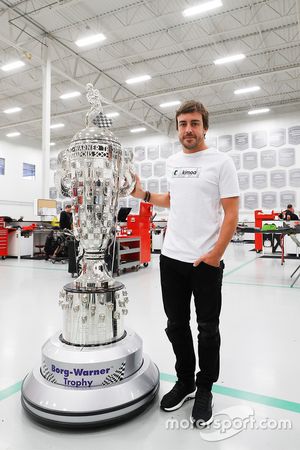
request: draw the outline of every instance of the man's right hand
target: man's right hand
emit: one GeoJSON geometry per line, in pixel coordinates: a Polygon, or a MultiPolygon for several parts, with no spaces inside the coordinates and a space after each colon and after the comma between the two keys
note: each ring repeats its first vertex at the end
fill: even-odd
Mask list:
{"type": "Polygon", "coordinates": [[[135,175],[136,181],[135,187],[131,194],[131,196],[136,197],[134,198],[144,199],[145,195],[145,191],[142,188],[141,182],[139,176],[137,175],[135,175]]]}

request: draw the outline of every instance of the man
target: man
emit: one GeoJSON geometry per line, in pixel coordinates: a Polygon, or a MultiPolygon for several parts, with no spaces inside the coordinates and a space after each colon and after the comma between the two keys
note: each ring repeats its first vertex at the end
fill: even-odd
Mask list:
{"type": "Polygon", "coordinates": [[[144,192],[138,178],[133,196],[148,201],[158,206],[170,208],[166,235],[160,259],[161,283],[164,308],[168,319],[166,332],[174,351],[176,359],[175,367],[178,380],[172,390],[161,399],[161,408],[166,411],[175,411],[187,400],[195,397],[192,415],[193,421],[201,425],[208,425],[212,420],[212,385],[219,377],[219,349],[220,345],[219,320],[221,305],[221,287],[224,264],[221,258],[236,228],[238,217],[239,188],[236,171],[232,159],[227,155],[207,146],[205,142],[205,136],[208,129],[208,112],[202,104],[195,101],[188,101],[183,104],[176,113],[176,126],[183,151],[171,156],[167,161],[169,193],[163,194],[144,192]],[[198,328],[198,354],[200,370],[197,374],[195,384],[195,356],[190,325],[190,303],[192,293],[194,297],[198,328]],[[222,222],[222,208],[224,212],[224,219],[222,222]]]}
{"type": "Polygon", "coordinates": [[[65,210],[61,212],[60,217],[60,229],[66,229],[71,230],[72,228],[72,220],[71,205],[69,204],[65,206],[65,210]]]}
{"type": "Polygon", "coordinates": [[[295,214],[294,209],[292,204],[288,204],[287,207],[288,208],[277,216],[282,219],[287,221],[292,220],[299,220],[299,217],[295,214]]]}

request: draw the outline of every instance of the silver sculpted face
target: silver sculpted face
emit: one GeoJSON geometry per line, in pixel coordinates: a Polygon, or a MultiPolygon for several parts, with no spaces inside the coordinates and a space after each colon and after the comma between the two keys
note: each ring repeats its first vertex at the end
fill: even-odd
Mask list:
{"type": "Polygon", "coordinates": [[[127,313],[127,309],[119,305],[123,305],[122,297],[128,298],[126,291],[119,291],[117,296],[117,283],[109,274],[104,260],[104,256],[110,241],[114,238],[119,197],[128,196],[135,187],[135,175],[132,161],[133,155],[122,148],[118,140],[109,129],[112,121],[103,114],[100,92],[88,83],[87,88],[87,98],[92,107],[86,116],[86,127],[82,130],[75,134],[68,148],[58,155],[56,178],[56,185],[64,196],[71,198],[73,213],[73,229],[75,237],[79,240],[84,250],[81,275],[76,279],[70,289],[61,297],[61,303],[64,313],[64,320],[63,337],[69,342],[84,344],[93,344],[103,342],[108,342],[122,333],[122,328],[112,336],[117,324],[121,323],[121,317],[127,313]],[[72,301],[66,301],[72,295],[72,301]]]}

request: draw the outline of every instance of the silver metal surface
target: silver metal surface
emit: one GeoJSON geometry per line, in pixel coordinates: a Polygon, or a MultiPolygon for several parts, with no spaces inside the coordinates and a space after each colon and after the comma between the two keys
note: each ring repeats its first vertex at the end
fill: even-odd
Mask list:
{"type": "Polygon", "coordinates": [[[104,115],[99,91],[88,83],[87,88],[87,98],[91,106],[86,116],[86,127],[74,135],[69,147],[58,155],[56,183],[62,194],[71,198],[73,211],[73,228],[75,236],[79,241],[84,250],[84,255],[82,261],[82,272],[74,282],[72,292],[64,287],[60,294],[60,305],[63,311],[63,337],[67,342],[82,345],[89,345],[113,342],[119,339],[124,333],[123,317],[124,313],[119,307],[119,301],[128,298],[126,290],[120,290],[123,286],[116,282],[109,273],[104,258],[109,243],[114,239],[119,196],[128,196],[135,186],[135,170],[132,162],[133,154],[128,150],[122,149],[118,140],[109,129],[112,121],[104,115]],[[98,288],[116,288],[115,292],[100,293],[98,288]]]}
{"type": "Polygon", "coordinates": [[[74,135],[69,147],[58,154],[58,160],[56,178],[56,184],[64,196],[71,198],[73,207],[73,227],[75,236],[80,242],[85,251],[82,273],[74,283],[77,288],[86,288],[101,287],[105,281],[110,285],[114,285],[114,280],[109,276],[104,259],[104,255],[110,241],[114,235],[119,196],[128,196],[135,187],[135,170],[132,161],[133,155],[129,150],[121,148],[121,144],[109,129],[111,122],[103,113],[99,91],[88,84],[87,89],[87,97],[92,107],[86,117],[86,127],[74,135]]]}
{"type": "Polygon", "coordinates": [[[79,292],[72,288],[72,284],[64,286],[59,295],[59,303],[62,308],[63,318],[63,337],[66,342],[76,345],[94,345],[114,342],[120,339],[124,333],[124,323],[123,319],[127,312],[124,308],[128,302],[128,292],[120,282],[119,287],[115,285],[115,290],[108,291],[104,289],[96,291],[79,292]]]}

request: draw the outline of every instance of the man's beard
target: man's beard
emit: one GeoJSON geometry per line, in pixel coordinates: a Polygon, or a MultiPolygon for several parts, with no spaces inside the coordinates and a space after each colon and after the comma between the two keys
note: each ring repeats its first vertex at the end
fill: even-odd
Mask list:
{"type": "Polygon", "coordinates": [[[202,142],[202,141],[201,137],[189,136],[184,136],[183,138],[179,138],[180,141],[184,148],[188,149],[189,150],[193,150],[199,147],[199,146],[202,142]],[[194,140],[191,143],[187,142],[186,139],[190,139],[189,138],[194,140]]]}

